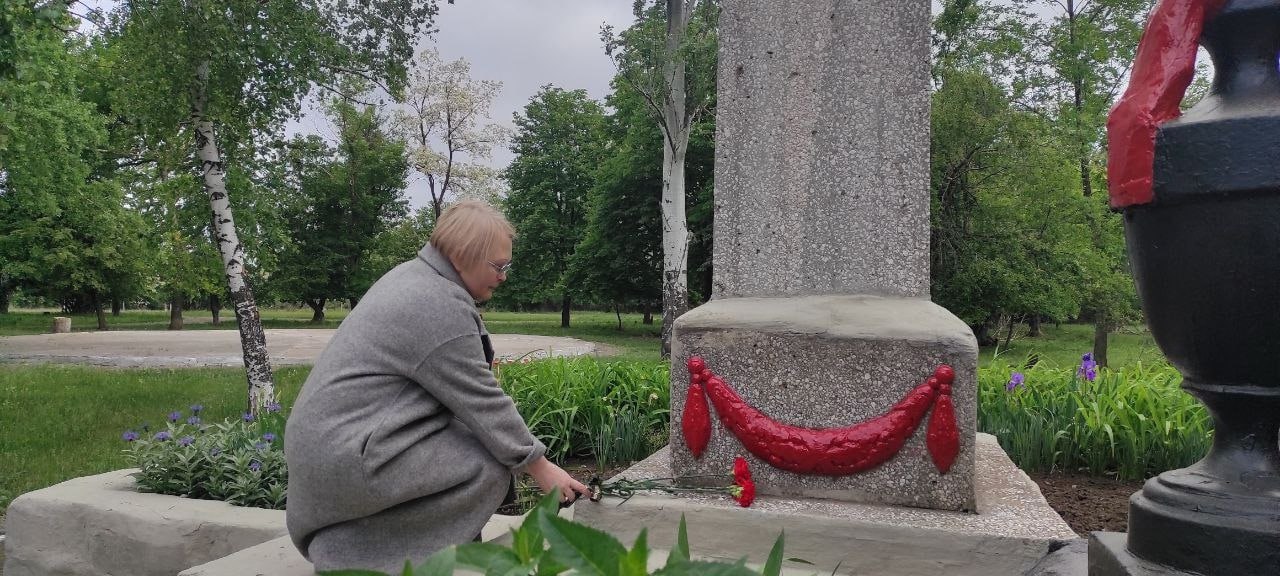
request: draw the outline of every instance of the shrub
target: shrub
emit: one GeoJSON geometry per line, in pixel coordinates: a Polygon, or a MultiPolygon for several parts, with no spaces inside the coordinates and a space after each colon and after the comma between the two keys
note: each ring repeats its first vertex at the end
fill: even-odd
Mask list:
{"type": "Polygon", "coordinates": [[[203,499],[224,501],[239,506],[284,509],[286,501],[287,473],[283,450],[283,425],[286,417],[275,403],[258,419],[246,414],[240,418],[212,424],[201,422],[199,405],[193,406],[189,418],[178,411],[170,413],[164,429],[152,433],[148,425],[124,433],[123,439],[130,443],[125,455],[131,465],[140,469],[134,476],[141,491],[203,499]]]}

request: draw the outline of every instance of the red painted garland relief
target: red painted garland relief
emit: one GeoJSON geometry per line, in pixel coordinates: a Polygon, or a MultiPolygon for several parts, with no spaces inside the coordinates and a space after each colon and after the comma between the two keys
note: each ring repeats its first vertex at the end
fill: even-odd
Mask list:
{"type": "Polygon", "coordinates": [[[933,407],[926,435],[926,443],[936,467],[943,475],[948,472],[959,452],[959,438],[951,395],[954,371],[950,366],[940,365],[934,374],[912,390],[886,413],[867,421],[846,427],[817,429],[788,425],[775,421],[747,403],[719,377],[708,368],[702,358],[694,356],[689,359],[690,384],[681,423],[686,445],[698,459],[710,441],[710,412],[702,393],[709,396],[722,423],[750,452],[775,467],[797,473],[836,476],[853,474],[879,466],[894,456],[933,407]]]}

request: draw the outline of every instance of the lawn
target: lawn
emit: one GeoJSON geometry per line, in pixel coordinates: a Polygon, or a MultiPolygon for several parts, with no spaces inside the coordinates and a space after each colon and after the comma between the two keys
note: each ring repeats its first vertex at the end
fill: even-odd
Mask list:
{"type": "MultiPolygon", "coordinates": [[[[1034,338],[1025,335],[1027,331],[1025,325],[1015,330],[1015,336],[1007,348],[1002,340],[999,346],[985,347],[980,351],[980,366],[1024,366],[1029,358],[1038,355],[1039,363],[1046,367],[1067,368],[1079,365],[1082,355],[1092,349],[1094,327],[1090,324],[1047,324],[1042,327],[1042,335],[1034,338]]],[[[1125,327],[1111,334],[1108,347],[1109,365],[1114,368],[1128,367],[1140,363],[1147,366],[1165,363],[1165,357],[1156,345],[1150,333],[1142,326],[1125,327]]]]}

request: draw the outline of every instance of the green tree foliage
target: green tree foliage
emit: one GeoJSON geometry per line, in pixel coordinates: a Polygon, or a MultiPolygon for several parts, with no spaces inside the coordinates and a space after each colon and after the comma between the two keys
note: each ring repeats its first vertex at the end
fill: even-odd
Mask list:
{"type": "Polygon", "coordinates": [[[1101,366],[1107,364],[1107,335],[1113,328],[1136,317],[1134,290],[1129,275],[1124,251],[1114,245],[1121,240],[1119,215],[1105,210],[1105,194],[1094,195],[1094,190],[1105,190],[1104,149],[1106,116],[1124,84],[1148,13],[1155,0],[1018,0],[1021,6],[1053,11],[1048,21],[1030,28],[1027,54],[1044,64],[1030,68],[1029,98],[1055,121],[1055,128],[1078,163],[1079,192],[1099,205],[1089,211],[1090,235],[1093,241],[1093,266],[1088,271],[1083,309],[1095,324],[1094,358],[1101,366]]]}
{"type": "Polygon", "coordinates": [[[359,107],[340,98],[330,103],[329,114],[338,131],[337,147],[332,148],[316,136],[296,137],[285,154],[293,187],[286,193],[282,212],[290,240],[280,256],[280,267],[273,280],[281,298],[305,303],[313,309],[313,322],[323,322],[326,302],[334,298],[356,302],[368,287],[368,276],[360,274],[379,236],[402,220],[406,212],[405,188],[408,166],[404,144],[388,137],[383,119],[372,106],[359,107]]]}
{"type": "MultiPolygon", "coordinates": [[[[248,147],[263,136],[278,132],[285,118],[298,113],[303,99],[314,85],[341,93],[341,77],[360,77],[398,95],[407,82],[407,66],[418,38],[430,31],[437,0],[137,0],[116,5],[105,32],[121,48],[116,73],[123,77],[121,102],[128,104],[127,114],[145,126],[171,130],[188,121],[204,190],[213,213],[213,230],[241,333],[248,384],[249,408],[255,412],[275,399],[271,368],[253,294],[246,280],[254,259],[240,239],[232,212],[226,168],[227,160],[236,158],[233,142],[248,147]]],[[[240,154],[239,159],[255,157],[253,152],[240,154]]]]}
{"type": "Polygon", "coordinates": [[[356,274],[354,281],[357,293],[362,294],[377,280],[397,265],[416,257],[417,252],[427,243],[434,228],[435,218],[433,209],[429,206],[425,206],[410,216],[388,227],[377,235],[364,256],[362,265],[356,274]]]}
{"type": "Polygon", "coordinates": [[[933,297],[969,322],[984,343],[995,342],[994,329],[1025,318],[1035,329],[1041,319],[1068,320],[1085,314],[1107,329],[1136,315],[1134,291],[1125,269],[1123,241],[1117,216],[1106,211],[1104,196],[1091,194],[1101,183],[1102,124],[1132,50],[1141,2],[1110,0],[1052,3],[1065,12],[1044,15],[1045,6],[1029,1],[999,3],[980,0],[949,0],[934,22],[935,84],[932,113],[933,265],[933,297]]]}
{"type": "Polygon", "coordinates": [[[614,60],[619,71],[618,78],[642,97],[663,135],[663,188],[659,204],[663,229],[663,317],[662,344],[664,356],[670,353],[671,331],[675,320],[689,308],[688,277],[689,234],[686,204],[686,164],[690,135],[699,117],[709,111],[714,101],[716,53],[719,4],[713,0],[658,0],[652,3],[640,0],[634,3],[635,24],[616,36],[609,25],[601,30],[606,51],[614,60]]]}
{"type": "Polygon", "coordinates": [[[573,290],[566,277],[571,260],[586,228],[589,192],[593,185],[595,171],[603,158],[604,134],[604,112],[600,104],[589,98],[584,90],[566,90],[549,85],[543,87],[515,119],[517,130],[510,149],[517,155],[504,174],[511,188],[506,203],[508,215],[520,237],[514,248],[513,261],[517,265],[505,291],[506,297],[525,304],[558,301],[561,309],[561,326],[569,326],[573,290]]]}
{"type": "Polygon", "coordinates": [[[104,119],[81,97],[77,61],[85,46],[71,42],[64,31],[73,25],[63,5],[56,16],[49,16],[46,7],[31,15],[32,5],[8,3],[4,11],[8,73],[0,76],[0,293],[0,302],[7,302],[9,291],[16,287],[62,303],[66,308],[98,310],[99,329],[107,329],[102,307],[116,293],[135,290],[143,253],[140,219],[125,207],[124,193],[118,183],[94,171],[99,149],[105,141],[104,119]]]}

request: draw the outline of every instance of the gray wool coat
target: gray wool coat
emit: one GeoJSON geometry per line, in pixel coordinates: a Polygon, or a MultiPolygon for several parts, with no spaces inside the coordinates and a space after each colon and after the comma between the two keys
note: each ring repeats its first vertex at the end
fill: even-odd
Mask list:
{"type": "Polygon", "coordinates": [[[441,548],[473,539],[508,493],[512,475],[542,456],[546,448],[530,432],[490,370],[493,353],[485,327],[457,272],[443,255],[429,244],[412,260],[399,265],[376,282],[342,324],[308,376],[286,424],[285,451],[288,467],[287,528],[296,547],[320,570],[362,568],[398,573],[407,558],[417,564],[441,548]]]}

